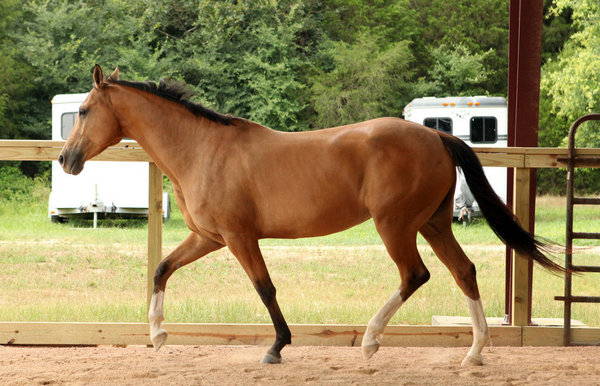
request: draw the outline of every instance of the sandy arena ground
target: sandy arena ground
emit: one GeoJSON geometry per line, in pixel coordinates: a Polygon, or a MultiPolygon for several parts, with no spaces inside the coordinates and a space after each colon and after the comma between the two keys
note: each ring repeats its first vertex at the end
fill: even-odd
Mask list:
{"type": "Polygon", "coordinates": [[[291,385],[304,384],[400,385],[419,384],[454,385],[484,384],[489,385],[600,385],[600,347],[549,348],[545,347],[496,347],[484,349],[485,366],[464,368],[459,365],[468,348],[418,348],[382,347],[369,362],[362,359],[360,348],[336,347],[288,347],[284,349],[284,359],[281,365],[262,365],[257,363],[268,347],[246,346],[165,346],[157,353],[144,346],[114,347],[110,346],[92,347],[26,347],[0,346],[0,384],[5,385],[155,385],[233,385],[256,384],[291,385]]]}

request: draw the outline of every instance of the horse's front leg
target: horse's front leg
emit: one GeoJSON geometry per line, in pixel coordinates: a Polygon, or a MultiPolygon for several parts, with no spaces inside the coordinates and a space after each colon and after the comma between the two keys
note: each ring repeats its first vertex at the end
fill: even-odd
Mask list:
{"type": "Polygon", "coordinates": [[[179,268],[192,262],[213,251],[224,246],[197,234],[191,233],[175,250],[164,259],[160,263],[156,270],[154,278],[154,289],[148,314],[148,319],[150,326],[150,334],[151,340],[156,351],[163,345],[167,338],[167,332],[160,326],[164,320],[163,306],[166,283],[170,276],[179,268]]]}
{"type": "Polygon", "coordinates": [[[276,334],[275,342],[265,355],[260,362],[270,364],[281,363],[281,351],[284,346],[291,343],[291,333],[277,302],[276,297],[276,290],[271,280],[261,252],[256,239],[248,239],[237,237],[226,239],[228,247],[238,260],[248,275],[266,307],[273,322],[276,334]]]}

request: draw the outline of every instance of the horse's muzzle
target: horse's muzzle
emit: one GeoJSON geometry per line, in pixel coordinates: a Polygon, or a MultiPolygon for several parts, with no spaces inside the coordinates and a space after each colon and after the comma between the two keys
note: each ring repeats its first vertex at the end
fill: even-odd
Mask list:
{"type": "Polygon", "coordinates": [[[66,173],[74,175],[78,175],[83,169],[84,164],[83,157],[83,153],[79,151],[70,152],[64,151],[58,156],[58,161],[61,166],[66,173]]]}

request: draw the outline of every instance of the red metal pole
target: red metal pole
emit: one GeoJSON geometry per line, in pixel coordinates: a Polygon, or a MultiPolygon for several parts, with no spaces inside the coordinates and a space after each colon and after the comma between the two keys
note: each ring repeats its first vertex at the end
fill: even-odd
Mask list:
{"type": "MultiPolygon", "coordinates": [[[[508,99],[508,146],[537,146],[539,117],[539,98],[542,36],[543,8],[543,0],[510,0],[509,50],[509,76],[508,99]]],[[[511,276],[512,268],[512,251],[507,247],[506,296],[505,311],[507,315],[511,316],[512,288],[511,276]]],[[[532,182],[530,193],[530,231],[534,231],[536,185],[532,182]]],[[[508,203],[512,206],[513,176],[512,170],[509,169],[507,185],[508,193],[508,203]]],[[[529,324],[531,322],[532,266],[530,262],[529,271],[529,324]]],[[[532,169],[531,182],[535,181],[536,172],[532,169]]]]}

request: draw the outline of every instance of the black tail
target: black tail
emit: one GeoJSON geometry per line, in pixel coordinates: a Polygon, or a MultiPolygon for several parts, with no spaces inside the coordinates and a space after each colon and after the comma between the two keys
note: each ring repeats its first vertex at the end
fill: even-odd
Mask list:
{"type": "Polygon", "coordinates": [[[484,173],[481,163],[472,149],[460,139],[446,134],[440,133],[441,140],[453,158],[456,165],[461,168],[470,189],[483,215],[494,232],[504,243],[518,252],[529,257],[551,271],[556,272],[565,272],[564,268],[547,257],[544,253],[558,249],[550,243],[541,241],[522,227],[516,217],[498,196],[490,185],[484,173]]]}

